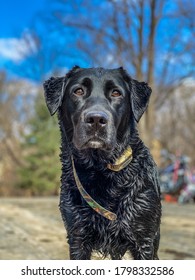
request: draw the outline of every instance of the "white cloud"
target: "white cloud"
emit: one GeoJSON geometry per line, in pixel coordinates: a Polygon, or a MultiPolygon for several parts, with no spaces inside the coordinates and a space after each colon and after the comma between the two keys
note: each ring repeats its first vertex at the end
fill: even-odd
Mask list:
{"type": "Polygon", "coordinates": [[[185,78],[183,81],[183,85],[188,87],[192,87],[195,88],[195,79],[192,77],[187,77],[189,78],[185,78]]]}
{"type": "Polygon", "coordinates": [[[0,58],[1,58],[13,61],[14,62],[19,62],[25,59],[26,56],[30,53],[29,48],[30,50],[29,45],[25,39],[23,38],[0,38],[0,58]]]}

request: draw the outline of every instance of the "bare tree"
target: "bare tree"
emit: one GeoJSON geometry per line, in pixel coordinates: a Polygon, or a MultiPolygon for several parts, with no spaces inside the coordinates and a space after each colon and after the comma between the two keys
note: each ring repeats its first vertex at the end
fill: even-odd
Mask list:
{"type": "Polygon", "coordinates": [[[22,145],[21,145],[23,136],[27,127],[28,119],[32,113],[33,95],[36,93],[31,84],[31,90],[30,87],[29,82],[22,80],[17,81],[15,80],[8,80],[5,72],[1,72],[0,75],[0,193],[4,193],[9,192],[13,185],[16,180],[16,173],[18,167],[24,165],[24,161],[22,157],[22,145]]]}
{"type": "Polygon", "coordinates": [[[175,89],[183,78],[190,75],[194,72],[193,64],[194,50],[194,19],[192,10],[195,10],[194,5],[189,1],[178,0],[170,5],[170,1],[164,0],[137,0],[139,1],[119,0],[92,1],[86,0],[80,1],[78,0],[74,1],[56,0],[53,5],[53,13],[48,22],[51,23],[52,29],[59,33],[59,36],[64,36],[64,44],[70,53],[70,57],[75,57],[74,61],[76,61],[76,51],[88,65],[97,66],[114,67],[123,66],[129,71],[131,75],[139,80],[146,80],[153,89],[153,94],[151,99],[149,108],[144,117],[140,125],[143,136],[148,144],[151,144],[155,122],[155,109],[161,107],[165,101],[175,89]],[[75,34],[75,39],[69,41],[68,33],[75,34]],[[193,40],[186,40],[187,36],[193,40]],[[180,66],[186,68],[179,69],[180,66]],[[188,69],[185,67],[188,63],[188,69]]]}

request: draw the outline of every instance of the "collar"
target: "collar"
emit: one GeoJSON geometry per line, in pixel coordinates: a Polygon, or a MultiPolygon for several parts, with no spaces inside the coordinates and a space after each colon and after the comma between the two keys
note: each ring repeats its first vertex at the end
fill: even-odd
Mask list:
{"type": "MultiPolygon", "coordinates": [[[[81,195],[91,208],[98,213],[108,219],[113,221],[117,219],[117,215],[114,213],[106,209],[96,202],[87,192],[82,185],[77,174],[74,162],[73,156],[71,156],[72,165],[73,169],[73,173],[76,184],[79,191],[81,195]]],[[[131,161],[132,159],[132,150],[129,146],[120,157],[116,160],[114,164],[109,164],[108,163],[107,168],[113,171],[119,171],[126,167],[131,161]]]]}
{"type": "Polygon", "coordinates": [[[127,147],[127,148],[120,157],[116,160],[114,164],[108,164],[107,167],[109,169],[116,172],[120,171],[126,167],[131,161],[133,157],[132,156],[132,150],[130,146],[127,147]]]}

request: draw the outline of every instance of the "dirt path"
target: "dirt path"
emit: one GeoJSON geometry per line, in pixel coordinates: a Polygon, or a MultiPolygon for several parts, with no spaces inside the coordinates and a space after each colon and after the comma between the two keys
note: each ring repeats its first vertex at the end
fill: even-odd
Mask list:
{"type": "MultiPolygon", "coordinates": [[[[64,226],[61,220],[60,213],[58,209],[58,198],[0,198],[0,259],[68,259],[68,247],[66,243],[64,226]]],[[[195,259],[195,205],[163,204],[163,214],[161,230],[161,242],[159,254],[160,259],[195,259]]]]}

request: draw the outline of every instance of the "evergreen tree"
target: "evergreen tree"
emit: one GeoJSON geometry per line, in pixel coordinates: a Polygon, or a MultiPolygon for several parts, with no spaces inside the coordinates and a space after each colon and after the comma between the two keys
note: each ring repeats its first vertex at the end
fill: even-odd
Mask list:
{"type": "Polygon", "coordinates": [[[35,103],[35,111],[30,121],[29,126],[29,132],[24,138],[23,150],[25,162],[26,162],[25,166],[19,169],[19,177],[20,179],[18,185],[19,188],[28,192],[32,195],[43,195],[56,194],[58,191],[60,183],[60,171],[59,150],[60,136],[56,118],[52,118],[49,114],[46,106],[43,97],[37,96],[35,103]]]}

